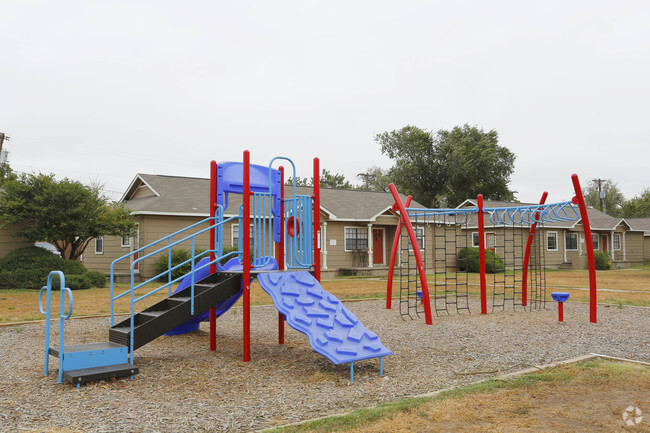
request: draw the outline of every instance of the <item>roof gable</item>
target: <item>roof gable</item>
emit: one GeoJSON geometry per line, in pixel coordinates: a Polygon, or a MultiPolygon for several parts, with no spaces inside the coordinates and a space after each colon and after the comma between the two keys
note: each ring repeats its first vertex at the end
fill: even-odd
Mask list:
{"type": "MultiPolygon", "coordinates": [[[[136,214],[157,214],[209,216],[209,200],[210,180],[206,178],[195,178],[176,176],[137,174],[121,200],[130,209],[136,214]]],[[[321,211],[325,213],[330,220],[373,222],[380,216],[389,213],[394,203],[391,193],[360,190],[351,190],[320,188],[321,211]]],[[[226,214],[235,216],[241,204],[241,194],[231,194],[226,214]]],[[[312,196],[314,190],[310,187],[296,187],[296,194],[312,196]]],[[[285,187],[285,198],[291,198],[293,194],[293,187],[285,187]]],[[[410,207],[423,207],[419,203],[413,202],[410,207]]],[[[405,195],[400,195],[403,201],[407,199],[405,195]]]]}

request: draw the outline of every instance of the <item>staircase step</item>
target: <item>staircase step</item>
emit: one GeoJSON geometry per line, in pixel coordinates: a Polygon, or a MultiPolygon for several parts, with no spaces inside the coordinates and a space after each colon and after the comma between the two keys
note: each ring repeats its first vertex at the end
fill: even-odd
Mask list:
{"type": "MultiPolygon", "coordinates": [[[[124,348],[125,346],[108,341],[109,342],[94,343],[78,345],[74,345],[64,346],[64,353],[69,354],[69,353],[90,352],[98,352],[107,351],[107,350],[124,348]]],[[[60,352],[58,347],[49,347],[49,354],[55,357],[59,357],[60,352]]]]}
{"type": "Polygon", "coordinates": [[[82,384],[95,381],[131,376],[139,373],[138,367],[127,363],[106,366],[78,369],[74,370],[64,371],[63,377],[64,381],[74,384],[82,384]]]}
{"type": "Polygon", "coordinates": [[[159,317],[160,316],[164,314],[170,310],[163,310],[159,311],[144,311],[138,314],[145,316],[149,316],[153,318],[159,317]]]}

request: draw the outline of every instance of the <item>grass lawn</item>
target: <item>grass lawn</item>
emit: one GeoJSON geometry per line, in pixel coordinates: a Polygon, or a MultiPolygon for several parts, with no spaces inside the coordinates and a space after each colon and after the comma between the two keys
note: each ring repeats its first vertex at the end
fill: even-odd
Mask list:
{"type": "MultiPolygon", "coordinates": [[[[598,302],[617,305],[650,306],[650,265],[640,268],[597,271],[598,302]]],[[[0,290],[0,323],[4,323],[39,320],[43,318],[38,309],[38,290],[0,290]]],[[[386,298],[386,278],[341,278],[323,281],[322,287],[342,300],[376,298],[386,298]]],[[[589,288],[588,271],[560,270],[546,270],[547,299],[551,300],[550,291],[565,291],[571,293],[570,302],[589,302],[589,288]]],[[[110,288],[79,290],[73,292],[74,300],[73,317],[110,314],[110,288]]],[[[269,296],[254,282],[251,289],[251,301],[253,305],[268,304],[272,302],[269,296]]],[[[168,291],[164,290],[140,302],[136,310],[140,311],[165,297],[168,291]]],[[[479,295],[479,274],[468,274],[469,291],[471,295],[479,295]]],[[[116,314],[128,313],[129,308],[129,300],[125,297],[116,302],[116,314]]],[[[57,314],[59,305],[59,292],[53,292],[53,315],[57,314]]],[[[494,279],[488,274],[488,298],[493,291],[494,279]]],[[[393,285],[393,296],[399,296],[399,279],[396,278],[393,285]]],[[[115,292],[120,293],[128,289],[128,284],[117,284],[115,292]]],[[[139,295],[154,289],[156,285],[148,285],[139,290],[139,295]]],[[[433,291],[433,276],[429,275],[430,290],[433,291]]]]}
{"type": "Polygon", "coordinates": [[[373,408],[358,410],[346,415],[325,418],[298,425],[269,430],[274,433],[317,432],[343,431],[347,432],[370,433],[384,431],[407,432],[446,432],[450,431],[477,432],[514,431],[649,431],[650,424],[644,415],[642,420],[632,416],[636,410],[628,411],[624,420],[624,413],[629,407],[646,409],[650,403],[650,367],[632,363],[596,359],[578,363],[558,366],[510,379],[492,379],[441,393],[433,397],[416,398],[396,401],[373,408]],[[625,421],[635,419],[638,423],[631,427],[625,421]]]}

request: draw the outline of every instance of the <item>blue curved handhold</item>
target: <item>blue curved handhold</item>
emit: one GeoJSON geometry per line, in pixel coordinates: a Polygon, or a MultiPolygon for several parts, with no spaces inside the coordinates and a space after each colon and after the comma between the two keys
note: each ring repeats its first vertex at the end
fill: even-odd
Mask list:
{"type": "Polygon", "coordinates": [[[553,299],[557,302],[562,303],[568,300],[570,293],[566,292],[552,292],[551,295],[553,299]]]}

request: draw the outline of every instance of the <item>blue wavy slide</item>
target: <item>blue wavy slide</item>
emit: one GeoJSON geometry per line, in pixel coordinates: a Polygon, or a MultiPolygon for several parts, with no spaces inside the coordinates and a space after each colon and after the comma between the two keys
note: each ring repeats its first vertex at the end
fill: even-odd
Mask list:
{"type": "Polygon", "coordinates": [[[258,274],[258,280],[261,286],[271,297],[276,307],[285,317],[289,325],[308,336],[313,349],[336,364],[386,356],[392,354],[381,342],[375,333],[365,328],[352,312],[345,307],[338,298],[323,289],[315,278],[307,270],[297,272],[270,272],[258,274]]]}

